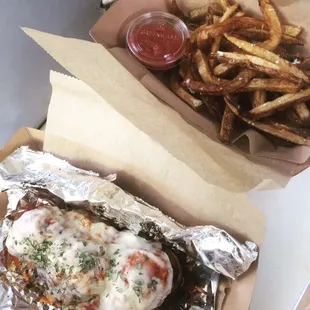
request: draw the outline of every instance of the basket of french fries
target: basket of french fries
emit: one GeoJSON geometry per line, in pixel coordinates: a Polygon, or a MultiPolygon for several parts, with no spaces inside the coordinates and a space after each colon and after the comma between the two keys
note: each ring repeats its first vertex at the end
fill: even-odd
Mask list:
{"type": "Polygon", "coordinates": [[[288,146],[297,145],[310,146],[310,114],[308,104],[310,98],[309,77],[307,66],[308,58],[302,57],[297,50],[304,45],[301,27],[282,23],[272,2],[268,0],[259,0],[259,5],[264,19],[248,16],[238,3],[231,4],[226,0],[222,0],[191,11],[185,16],[174,0],[171,5],[172,12],[183,20],[191,31],[191,39],[186,53],[178,68],[172,75],[170,81],[170,89],[198,113],[207,109],[209,117],[220,123],[219,138],[224,143],[230,144],[235,134],[246,128],[254,128],[276,144],[288,146]]]}

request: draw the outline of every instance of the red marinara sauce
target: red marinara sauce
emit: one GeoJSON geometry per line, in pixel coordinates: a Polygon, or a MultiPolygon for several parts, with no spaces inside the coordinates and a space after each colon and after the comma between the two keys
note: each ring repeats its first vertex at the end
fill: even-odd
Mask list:
{"type": "Polygon", "coordinates": [[[186,47],[186,41],[189,37],[189,32],[184,22],[177,17],[171,14],[163,12],[154,12],[141,15],[131,23],[128,29],[126,39],[128,48],[131,54],[146,67],[157,70],[163,70],[168,69],[177,64],[184,54],[186,47]]]}

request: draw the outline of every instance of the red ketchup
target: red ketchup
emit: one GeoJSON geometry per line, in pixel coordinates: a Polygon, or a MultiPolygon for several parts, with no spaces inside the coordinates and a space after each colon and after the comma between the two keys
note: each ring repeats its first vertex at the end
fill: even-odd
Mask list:
{"type": "Polygon", "coordinates": [[[186,47],[186,41],[189,37],[189,32],[184,22],[175,16],[164,12],[153,12],[144,14],[132,22],[128,29],[126,38],[129,51],[137,60],[147,67],[157,70],[163,70],[168,69],[177,64],[184,54],[186,47]]]}

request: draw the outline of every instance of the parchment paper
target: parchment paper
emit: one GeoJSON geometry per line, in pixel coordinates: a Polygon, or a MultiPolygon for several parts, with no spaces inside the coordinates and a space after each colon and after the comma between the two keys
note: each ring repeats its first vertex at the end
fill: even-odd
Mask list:
{"type": "MultiPolygon", "coordinates": [[[[257,158],[249,158],[233,149],[218,143],[214,126],[207,136],[183,120],[177,112],[163,104],[153,95],[118,62],[102,45],[81,40],[65,38],[29,29],[22,29],[30,36],[54,58],[71,73],[94,89],[109,105],[150,138],[167,150],[170,154],[190,168],[205,181],[210,184],[218,186],[231,191],[245,192],[263,183],[265,188],[275,188],[286,184],[291,174],[291,167],[285,169],[281,165],[277,166],[278,161],[271,159],[263,163],[257,158]]],[[[150,75],[145,75],[145,80],[155,89],[162,87],[167,90],[167,97],[172,98],[176,97],[163,86],[160,82],[150,75]]],[[[101,126],[106,120],[105,114],[94,114],[91,123],[95,126],[101,126]]],[[[119,132],[117,121],[114,126],[105,134],[113,135],[119,132]]],[[[124,132],[127,141],[135,141],[136,137],[124,132]]],[[[115,148],[120,142],[112,140],[109,145],[111,149],[115,148]]],[[[113,52],[123,56],[127,55],[124,50],[116,49],[113,52]]],[[[182,104],[192,116],[198,114],[182,103],[182,104]]],[[[159,156],[156,160],[164,166],[166,162],[159,156]]],[[[127,144],[124,140],[123,153],[127,153],[127,144]]]]}
{"type": "MultiPolygon", "coordinates": [[[[265,225],[265,220],[263,216],[252,204],[244,194],[230,192],[221,188],[207,183],[194,171],[167,151],[164,147],[138,128],[116,110],[103,98],[82,81],[52,71],[51,75],[52,93],[44,142],[44,149],[70,160],[74,164],[82,168],[91,169],[104,175],[113,171],[119,172],[117,182],[124,188],[137,195],[158,207],[165,213],[186,225],[212,224],[218,227],[224,228],[242,240],[253,240],[260,246],[264,237],[265,225]]],[[[246,310],[249,306],[256,276],[257,265],[255,263],[246,274],[238,280],[234,282],[224,303],[223,310],[246,310]]],[[[122,94],[119,98],[132,105],[129,94],[122,94]]]]}

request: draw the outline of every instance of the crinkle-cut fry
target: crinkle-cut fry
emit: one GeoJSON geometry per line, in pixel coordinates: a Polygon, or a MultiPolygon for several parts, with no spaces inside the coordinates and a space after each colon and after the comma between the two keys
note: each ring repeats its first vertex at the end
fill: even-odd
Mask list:
{"type": "Polygon", "coordinates": [[[191,92],[200,94],[217,95],[224,95],[237,92],[250,82],[251,79],[253,79],[256,73],[252,70],[244,69],[232,80],[222,80],[216,84],[208,84],[201,82],[193,81],[189,79],[184,81],[183,81],[182,85],[186,88],[191,92]]]}
{"type": "MultiPolygon", "coordinates": [[[[262,41],[267,40],[270,36],[270,32],[265,30],[252,28],[249,28],[245,29],[239,29],[236,33],[242,37],[243,37],[248,40],[262,41]]],[[[283,34],[282,35],[280,43],[284,45],[296,45],[303,46],[304,44],[304,40],[283,34]]]]}
{"type": "Polygon", "coordinates": [[[226,63],[221,63],[215,67],[213,71],[214,76],[219,77],[223,77],[231,72],[237,66],[226,63]]]}
{"type": "Polygon", "coordinates": [[[288,107],[292,106],[299,103],[305,102],[310,99],[310,88],[309,88],[293,94],[286,94],[272,101],[267,102],[260,106],[252,109],[248,112],[249,116],[253,117],[255,119],[259,119],[272,115],[278,111],[284,110],[288,107]]]}
{"type": "Polygon", "coordinates": [[[230,7],[230,3],[229,0],[219,0],[219,1],[222,6],[224,10],[226,10],[230,7]]]}
{"type": "Polygon", "coordinates": [[[309,83],[310,81],[308,77],[299,69],[291,63],[272,52],[250,43],[235,36],[227,34],[224,34],[225,38],[235,45],[243,50],[248,53],[256,56],[275,64],[280,67],[288,73],[294,76],[298,79],[301,79],[307,83],[309,83]]]}
{"type": "Polygon", "coordinates": [[[253,107],[257,107],[265,103],[266,101],[267,95],[266,90],[256,90],[255,92],[254,90],[253,97],[253,101],[252,105],[253,107]]]}
{"type": "Polygon", "coordinates": [[[227,52],[220,51],[215,54],[210,54],[210,57],[216,58],[219,62],[225,62],[229,64],[236,65],[254,70],[264,73],[271,76],[288,80],[299,83],[300,80],[290,73],[289,73],[283,69],[278,65],[256,56],[227,52]]]}
{"type": "Polygon", "coordinates": [[[309,124],[310,118],[310,112],[308,106],[303,102],[301,103],[295,104],[293,107],[297,116],[303,124],[304,123],[305,123],[309,124]]]}
{"type": "Polygon", "coordinates": [[[202,79],[205,83],[216,83],[218,79],[213,76],[207,59],[200,49],[198,49],[195,54],[194,57],[196,65],[198,69],[200,75],[202,79]]]}
{"type": "Polygon", "coordinates": [[[220,133],[219,136],[220,141],[226,144],[228,144],[231,142],[233,130],[234,129],[235,115],[227,104],[226,104],[224,112],[221,123],[220,133]]]}
{"type": "Polygon", "coordinates": [[[295,83],[288,81],[280,79],[274,78],[255,78],[241,90],[243,91],[241,92],[246,92],[267,91],[271,92],[290,93],[296,93],[296,92],[300,91],[301,87],[302,87],[301,83],[295,83]]]}
{"type": "Polygon", "coordinates": [[[195,9],[189,12],[189,17],[191,21],[200,21],[204,20],[207,14],[217,15],[221,15],[225,12],[224,11],[222,7],[219,3],[215,2],[214,2],[197,9],[195,9]]]}
{"type": "Polygon", "coordinates": [[[303,28],[299,26],[291,25],[282,25],[282,30],[283,34],[290,36],[295,37],[299,36],[303,30],[303,28]]]}
{"type": "MultiPolygon", "coordinates": [[[[236,3],[228,8],[223,15],[220,20],[220,24],[221,23],[230,18],[236,11],[239,7],[239,4],[236,3]]],[[[216,37],[213,42],[211,48],[211,52],[214,53],[218,51],[220,47],[222,36],[218,36],[220,37],[216,37]]],[[[211,68],[213,69],[215,66],[215,61],[211,59],[210,64],[211,68]]]]}
{"type": "Polygon", "coordinates": [[[282,29],[280,21],[277,13],[275,9],[271,3],[270,0],[259,0],[259,3],[264,19],[270,30],[270,36],[267,40],[260,44],[259,45],[260,47],[270,51],[272,51],[278,47],[280,43],[282,35],[282,29]]]}
{"type": "Polygon", "coordinates": [[[244,115],[240,114],[239,109],[238,111],[237,105],[231,97],[227,95],[227,99],[225,96],[225,101],[235,115],[246,123],[250,126],[255,128],[261,131],[290,142],[300,145],[305,145],[310,146],[310,130],[306,129],[291,127],[274,121],[269,119],[258,121],[250,119],[244,115]]]}
{"type": "Polygon", "coordinates": [[[173,92],[184,101],[191,107],[194,109],[197,109],[203,104],[202,101],[196,98],[190,94],[184,89],[182,87],[179,81],[179,79],[178,75],[174,74],[171,76],[170,83],[170,87],[173,92]]]}

